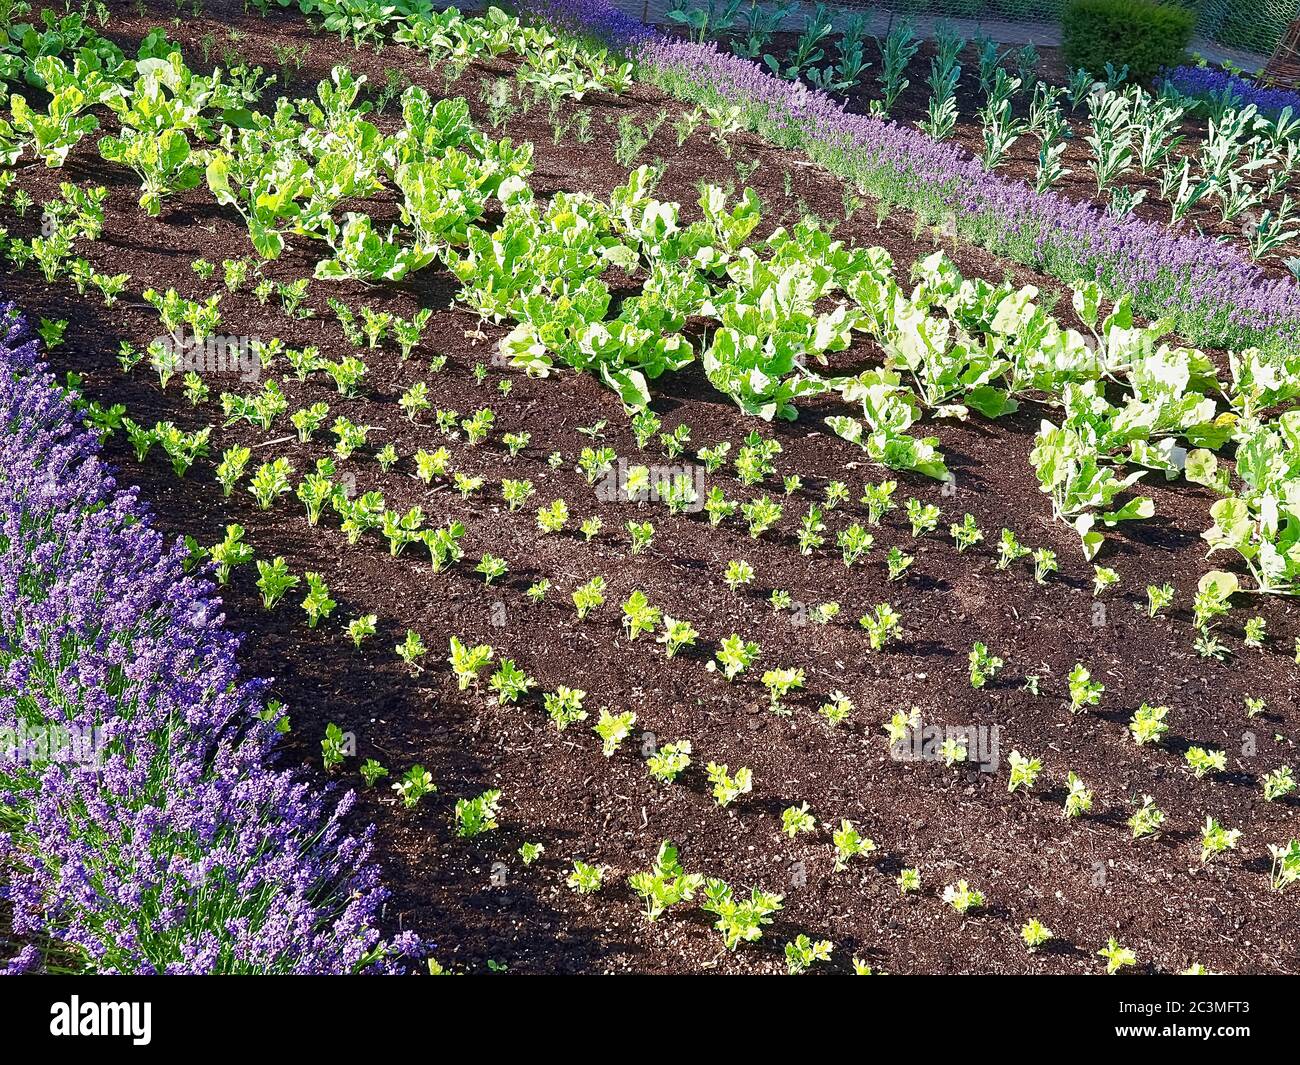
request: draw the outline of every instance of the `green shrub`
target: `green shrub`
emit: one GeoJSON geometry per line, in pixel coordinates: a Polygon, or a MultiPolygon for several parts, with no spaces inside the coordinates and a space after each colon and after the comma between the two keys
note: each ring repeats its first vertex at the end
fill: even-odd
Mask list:
{"type": "Polygon", "coordinates": [[[1127,63],[1130,81],[1150,81],[1163,67],[1175,67],[1182,59],[1195,27],[1195,13],[1180,7],[1152,3],[1147,0],[1070,0],[1062,14],[1062,43],[1065,61],[1073,68],[1082,67],[1099,76],[1109,61],[1117,70],[1127,63]]]}

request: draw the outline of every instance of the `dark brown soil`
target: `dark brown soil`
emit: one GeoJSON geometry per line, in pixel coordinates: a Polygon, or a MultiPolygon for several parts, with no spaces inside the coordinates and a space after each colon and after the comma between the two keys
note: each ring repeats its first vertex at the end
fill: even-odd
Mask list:
{"type": "MultiPolygon", "coordinates": [[[[1295,898],[1269,892],[1267,846],[1298,834],[1297,802],[1264,803],[1258,779],[1296,757],[1294,608],[1272,598],[1233,612],[1222,630],[1235,655],[1222,665],[1195,655],[1189,615],[1211,498],[1194,487],[1150,483],[1159,516],[1116,534],[1104,560],[1121,572],[1123,590],[1098,613],[1072,531],[1052,521],[1027,459],[1041,411],[1031,404],[998,424],[941,422],[934,429],[956,477],[955,490],[900,474],[898,495],[937,503],[947,522],[972,512],[990,542],[959,555],[945,534],[913,540],[900,510],[887,516],[867,563],[849,571],[829,547],[806,559],[795,548],[799,515],[833,478],[854,492],[884,475],[821,427],[832,401],[808,402],[797,423],[766,427],[745,418],[693,368],[655,383],[656,405],[667,427],[692,426],[691,450],[759,430],[780,440],[779,472],[803,478],[776,532],[753,541],[737,517],[712,530],[702,515],[671,517],[662,506],[600,501],[573,468],[587,426],[605,420],[604,440],[631,462],[668,462],[656,451],[640,456],[617,401],[594,380],[565,372],[540,381],[494,368],[479,386],[472,368],[490,362],[503,328],[474,339],[474,315],[447,306],[455,284],[433,268],[406,287],[312,282],[313,320],[292,320],[244,292],[222,298],[223,331],[348,352],[327,296],[410,315],[419,305],[437,308],[423,344],[406,364],[393,351],[361,352],[371,368],[365,399],[343,400],[322,377],[282,382],[293,409],[320,400],[371,430],[369,446],[339,468],[399,510],[420,503],[432,526],[455,516],[469,525],[464,563],[435,576],[422,547],[393,558],[373,533],[350,549],[332,515],[312,529],[292,495],[260,512],[243,485],[224,501],[207,458],[178,480],[157,449],[141,466],[120,432],[105,447],[127,482],[138,483],[165,531],[211,544],[236,520],[261,558],[284,554],[294,572],[321,571],[339,607],[317,630],[305,625],[300,589],[272,613],[262,609],[249,566],[223,592],[248,672],[271,676],[294,721],[285,756],[323,783],[318,743],[329,721],[357,734],[358,755],[337,778],[359,787],[356,765],[373,756],[397,775],[416,762],[430,769],[440,790],[409,812],[394,803],[387,781],[363,793],[357,817],[374,821],[391,898],[385,920],[432,937],[443,965],[480,971],[491,958],[518,972],[754,972],[783,968],[782,945],[800,932],[835,942],[832,970],[848,970],[854,956],[894,973],[1099,971],[1096,951],[1112,933],[1139,955],[1139,970],[1300,971],[1295,898]],[[648,866],[663,839],[675,841],[688,869],[785,894],[785,907],[761,941],[729,954],[699,908],[684,905],[648,927],[624,878],[648,866]],[[590,720],[558,734],[536,701],[500,709],[482,693],[460,693],[443,660],[453,633],[513,658],[548,691],[563,683],[586,690],[590,720]],[[927,723],[999,726],[1002,767],[996,776],[890,759],[881,723],[915,704],[927,723]],[[435,407],[498,414],[491,441],[475,449],[403,418],[396,399],[416,380],[428,381],[435,407]],[[617,606],[638,587],[667,614],[692,620],[701,645],[670,660],[647,637],[626,641],[617,606]],[[485,476],[489,489],[470,501],[414,478],[411,454],[446,443],[456,469],[485,476]],[[998,572],[993,545],[1002,526],[1058,553],[1062,570],[1039,588],[1026,563],[998,572]],[[452,805],[489,787],[503,790],[501,828],[471,841],[454,836],[452,805]],[[762,644],[760,667],[731,685],[705,666],[712,647],[733,631],[762,644]],[[596,538],[538,535],[533,508],[559,497],[605,524],[596,538]],[[788,719],[772,715],[756,673],[777,666],[804,666],[809,681],[788,719]],[[681,739],[694,743],[694,763],[672,787],[648,779],[642,748],[681,739]],[[755,788],[726,811],[715,806],[702,768],[710,761],[752,768],[755,788]],[[1128,717],[1141,702],[1170,706],[1171,734],[1163,748],[1138,748],[1125,736],[1128,717]],[[905,640],[873,655],[855,619],[886,600],[902,614],[905,640]],[[601,706],[637,712],[635,735],[608,761],[589,728],[601,706]],[[849,817],[880,849],[836,874],[828,826],[849,817]],[[1065,674],[1079,661],[1107,686],[1100,708],[1072,717],[1065,704],[1065,674]],[[765,603],[773,587],[808,605],[835,600],[843,609],[830,625],[797,624],[765,603]],[[1142,794],[1152,794],[1169,819],[1162,837],[1131,843],[1125,821],[1142,794]],[[1202,867],[1198,832],[1207,815],[1243,832],[1238,849],[1202,867]],[[984,691],[970,688],[965,655],[980,640],[1008,664],[984,691]],[[1033,794],[1008,794],[1006,764],[1013,748],[1044,760],[1033,794]],[[942,887],[963,878],[987,894],[987,911],[964,919],[941,901],[942,887]],[[1189,744],[1226,750],[1227,772],[1197,782],[1182,764],[1189,744]],[[604,892],[578,897],[563,883],[574,859],[607,865],[604,892]],[[1067,822],[1060,809],[1069,770],[1097,791],[1092,814],[1067,822]],[[608,579],[605,607],[578,623],[569,595],[595,573],[608,579]],[[426,637],[428,669],[413,679],[391,649],[411,627],[426,637]],[[780,833],[781,810],[807,801],[820,827],[792,842],[780,833]],[[849,724],[831,731],[814,710],[836,688],[858,707],[849,724]],[[503,477],[532,479],[535,506],[508,514],[496,483],[503,477]],[[1170,580],[1179,592],[1171,617],[1146,618],[1144,588],[1170,580]],[[358,653],[343,632],[347,619],[373,611],[382,631],[358,653]],[[1032,916],[1057,933],[1054,947],[1026,954],[1017,931],[1032,916]],[[654,547],[631,558],[621,527],[630,519],[654,521],[654,547]],[[484,550],[507,559],[511,573],[487,590],[471,568],[484,550]],[[894,544],[917,556],[907,581],[887,583],[883,555],[894,544]],[[1255,607],[1269,622],[1266,650],[1244,649],[1240,625],[1255,607]],[[753,564],[755,585],[733,594],[720,579],[730,558],[753,564]],[[901,897],[893,879],[904,866],[920,866],[922,892],[901,897]],[[513,460],[498,441],[505,431],[529,431],[531,445],[513,460]],[[525,869],[515,851],[526,840],[545,844],[545,858],[525,869]],[[523,590],[543,576],[554,586],[543,605],[531,605],[523,590]],[[391,441],[403,459],[384,474],[372,454],[391,441]],[[1269,711],[1249,721],[1244,696],[1264,697],[1269,711]],[[1026,676],[1041,676],[1041,696],[1024,690],[1026,676]],[[433,354],[449,356],[444,371],[428,372],[433,354]]],[[[124,377],[114,359],[120,339],[142,346],[160,331],[153,312],[133,298],[108,311],[64,285],[8,270],[1,287],[33,316],[70,320],[54,367],[83,374],[88,397],[123,404],[138,423],[168,418],[189,429],[213,423],[213,456],[237,441],[254,448],[255,462],[286,455],[301,477],[329,447],[327,434],[300,446],[284,417],[268,432],[222,427],[218,393],[252,391],[233,375],[208,374],[214,397],[196,410],[142,366],[124,377]]],[[[27,167],[18,181],[42,203],[68,178],[111,188],[104,239],[81,249],[100,268],[131,272],[131,292],[169,284],[194,297],[217,289],[191,273],[190,261],[251,253],[242,223],[202,190],[172,199],[158,220],[141,216],[134,176],[106,165],[83,143],[62,172],[27,167]]],[[[729,160],[699,133],[679,149],[668,121],[642,158],[668,164],[659,195],[693,204],[699,179],[737,183],[736,166],[754,159],[768,227],[808,211],[843,218],[841,185],[795,156],[740,137],[729,160]]],[[[629,112],[642,123],[677,105],[641,88],[621,99],[591,98],[593,143],[554,146],[543,106],[512,117],[503,132],[536,144],[535,188],[607,193],[624,179],[605,121],[629,112]]],[[[421,58],[397,48],[355,51],[289,15],[235,19],[245,57],[273,67],[273,43],[310,44],[305,68],[276,89],[302,96],[339,61],[382,83],[389,67],[442,94],[421,58]]],[[[836,233],[889,248],[901,272],[935,245],[901,213],[875,221],[870,204],[836,233]]],[[[965,273],[1054,285],[960,245],[949,250],[965,273]]],[[[227,26],[189,17],[171,28],[197,65],[205,35],[226,42],[227,26]]],[[[308,274],[321,253],[303,242],[266,271],[284,281],[308,274]]],[[[479,82],[509,67],[474,65],[457,86],[485,128],[479,82]]],[[[726,469],[709,479],[735,500],[782,492],[779,481],[744,489],[726,469]]],[[[115,5],[114,34],[136,40],[155,22],[115,5]]],[[[829,540],[864,510],[854,502],[828,516],[829,540]]],[[[864,340],[836,364],[869,363],[874,352],[864,340]]],[[[14,234],[31,233],[37,212],[4,220],[14,234]]]]}

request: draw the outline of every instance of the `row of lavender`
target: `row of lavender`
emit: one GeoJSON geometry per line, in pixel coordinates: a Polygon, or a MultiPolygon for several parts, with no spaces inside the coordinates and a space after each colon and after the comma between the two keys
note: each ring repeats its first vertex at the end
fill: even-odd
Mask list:
{"type": "Polygon", "coordinates": [[[1095,278],[1110,294],[1132,293],[1135,309],[1151,318],[1164,317],[1190,342],[1209,347],[1293,347],[1300,334],[1300,289],[1289,279],[1271,278],[1227,245],[1199,236],[1173,234],[1163,226],[1105,212],[989,173],[963,149],[886,120],[853,114],[828,95],[774,77],[751,61],[720,52],[713,43],[700,44],[667,37],[612,7],[606,0],[519,0],[521,9],[558,27],[597,38],[635,58],[641,78],[690,103],[740,106],[752,129],[779,145],[800,149],[833,172],[889,203],[915,211],[933,224],[954,224],[959,235],[995,253],[1071,283],[1095,278]]]}
{"type": "Polygon", "coordinates": [[[240,681],[236,661],[237,638],[225,630],[210,583],[184,573],[185,550],[153,529],[133,490],[120,490],[99,455],[98,438],[80,426],[74,402],[39,361],[36,345],[12,305],[0,305],[0,880],[16,943],[0,957],[0,970],[211,973],[392,971],[418,945],[410,935],[384,942],[375,924],[385,893],[371,858],[369,832],[353,835],[344,826],[353,796],[317,796],[292,773],[275,767],[276,714],[261,681],[240,681]]]}

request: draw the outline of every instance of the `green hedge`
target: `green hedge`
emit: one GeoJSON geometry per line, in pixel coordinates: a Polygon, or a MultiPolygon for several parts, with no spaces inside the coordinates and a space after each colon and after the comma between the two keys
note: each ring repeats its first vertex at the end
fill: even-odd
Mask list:
{"type": "Polygon", "coordinates": [[[1062,42],[1065,61],[1073,68],[1081,67],[1100,75],[1108,61],[1117,69],[1127,63],[1130,81],[1150,81],[1162,68],[1178,66],[1193,35],[1196,18],[1194,13],[1181,7],[1156,4],[1143,0],[1070,0],[1062,14],[1062,42]]]}

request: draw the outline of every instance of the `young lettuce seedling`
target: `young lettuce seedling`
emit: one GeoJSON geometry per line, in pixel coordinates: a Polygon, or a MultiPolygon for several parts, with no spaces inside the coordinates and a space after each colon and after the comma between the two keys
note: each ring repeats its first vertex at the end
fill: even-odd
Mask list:
{"type": "Polygon", "coordinates": [[[719,806],[725,808],[742,795],[752,791],[752,771],[744,767],[739,768],[733,776],[729,774],[728,765],[709,762],[706,767],[706,776],[712,787],[713,795],[719,806]]]}
{"type": "Polygon", "coordinates": [[[643,592],[635,589],[622,605],[623,625],[630,641],[635,641],[639,633],[653,633],[662,618],[661,610],[651,605],[643,592]]]}
{"type": "Polygon", "coordinates": [[[1027,758],[1015,749],[1010,756],[1010,771],[1008,787],[1008,791],[1013,793],[1022,788],[1026,794],[1032,790],[1039,774],[1042,769],[1042,761],[1037,758],[1027,758]]]}
{"type": "Polygon", "coordinates": [[[1155,805],[1154,797],[1148,795],[1143,795],[1141,805],[1128,820],[1128,824],[1131,830],[1133,840],[1153,835],[1159,832],[1164,823],[1166,814],[1155,805]]]}
{"type": "Polygon", "coordinates": [[[1106,946],[1098,950],[1097,954],[1106,960],[1106,966],[1105,971],[1107,975],[1113,975],[1125,967],[1131,967],[1137,964],[1137,956],[1131,949],[1121,946],[1114,936],[1110,936],[1106,946]]]}
{"type": "Polygon", "coordinates": [[[999,555],[996,567],[1000,570],[1006,570],[1014,562],[1030,553],[1030,549],[1021,545],[1013,532],[1009,529],[1002,528],[999,543],[999,555]]]}
{"type": "Polygon", "coordinates": [[[457,680],[459,690],[463,691],[478,683],[478,676],[481,671],[493,658],[493,649],[487,645],[468,646],[455,636],[449,638],[449,651],[448,662],[457,680]]]}
{"type": "Polygon", "coordinates": [[[788,716],[792,711],[780,702],[792,691],[801,690],[804,686],[806,678],[803,668],[777,668],[765,672],[762,677],[762,683],[769,690],[770,710],[779,716],[788,716]]]}
{"type": "Polygon", "coordinates": [[[841,872],[846,870],[850,861],[856,857],[865,858],[877,849],[876,844],[871,839],[861,836],[852,822],[847,819],[841,819],[840,825],[832,834],[832,840],[835,850],[834,871],[841,872]]]}
{"type": "Polygon", "coordinates": [[[643,552],[652,544],[654,536],[654,526],[650,521],[640,522],[630,520],[626,523],[625,528],[629,536],[629,550],[632,555],[637,555],[643,552]]]}
{"type": "Polygon", "coordinates": [[[688,739],[673,743],[666,744],[647,758],[647,769],[652,779],[664,784],[674,783],[677,778],[691,763],[692,744],[688,739]]]}
{"type": "Polygon", "coordinates": [[[1054,938],[1052,932],[1036,918],[1032,918],[1022,926],[1020,933],[1022,939],[1030,953],[1034,953],[1044,944],[1054,938]]]}
{"type": "Polygon", "coordinates": [[[497,818],[502,792],[496,789],[490,789],[473,798],[456,800],[454,811],[457,837],[472,838],[499,827],[497,818]]]}
{"type": "Polygon", "coordinates": [[[1119,582],[1119,575],[1114,569],[1094,564],[1093,597],[1099,597],[1119,582]]]}
{"type": "Polygon", "coordinates": [[[1104,684],[1092,681],[1090,672],[1081,664],[1076,663],[1067,676],[1067,680],[1070,699],[1070,709],[1072,713],[1081,713],[1086,707],[1098,705],[1105,690],[1104,684]]]}
{"type": "Polygon", "coordinates": [[[329,587],[320,573],[307,573],[307,598],[303,599],[303,610],[307,612],[307,627],[315,628],[322,618],[327,618],[338,604],[329,597],[329,587]]]}
{"type": "Polygon", "coordinates": [[[849,491],[846,484],[839,481],[831,481],[825,486],[824,497],[826,509],[833,511],[849,499],[849,491]]]}
{"type": "Polygon", "coordinates": [[[1148,585],[1146,589],[1148,608],[1148,617],[1155,618],[1161,611],[1172,603],[1175,594],[1175,590],[1172,584],[1167,583],[1159,587],[1148,585]]]}
{"type": "Polygon", "coordinates": [[[523,671],[519,669],[513,659],[501,658],[497,669],[489,679],[489,686],[497,693],[496,698],[498,705],[516,704],[537,683],[523,671]]]}
{"type": "Polygon", "coordinates": [[[256,564],[259,575],[256,585],[262,594],[262,601],[265,609],[273,609],[286,593],[299,584],[299,579],[289,572],[286,560],[281,556],[276,556],[270,563],[259,559],[256,564]]]}
{"type": "Polygon", "coordinates": [[[587,693],[579,689],[572,689],[560,684],[555,691],[544,693],[543,698],[544,708],[556,727],[557,731],[563,731],[573,724],[586,719],[589,713],[582,706],[587,693]]]}
{"type": "Polygon", "coordinates": [[[348,754],[345,736],[341,728],[335,723],[331,722],[327,725],[324,737],[321,741],[322,760],[324,768],[328,771],[336,768],[343,763],[348,754]]]}
{"type": "Polygon", "coordinates": [[[1003,660],[999,657],[991,654],[985,644],[981,642],[974,642],[968,656],[970,685],[975,689],[982,689],[990,678],[994,678],[1004,665],[1003,660]]]}
{"type": "Polygon", "coordinates": [[[575,859],[572,872],[566,879],[566,883],[576,894],[587,895],[599,892],[603,885],[604,867],[591,865],[575,859]]]}
{"type": "Polygon", "coordinates": [[[1134,713],[1129,724],[1129,730],[1136,744],[1140,745],[1159,744],[1168,730],[1166,719],[1170,708],[1163,706],[1153,706],[1143,703],[1134,713]]]}
{"type": "Polygon", "coordinates": [[[714,485],[707,494],[704,505],[704,509],[709,519],[710,525],[716,527],[724,520],[732,516],[737,508],[737,504],[733,501],[728,500],[720,487],[714,485]]]}
{"type": "Polygon", "coordinates": [[[846,721],[854,710],[854,704],[844,693],[837,690],[830,694],[827,701],[818,708],[818,712],[827,722],[830,726],[834,727],[846,721]]]}
{"type": "Polygon", "coordinates": [[[962,523],[952,523],[949,531],[960,554],[979,543],[984,539],[983,534],[976,524],[975,518],[971,514],[965,513],[962,523]]]}
{"type": "Polygon", "coordinates": [[[510,513],[518,512],[535,492],[532,482],[528,480],[502,479],[501,484],[503,499],[506,503],[510,513]]]}
{"type": "Polygon", "coordinates": [[[605,603],[604,593],[606,585],[605,577],[596,575],[572,593],[572,598],[579,620],[585,619],[592,611],[605,603]]]}
{"type": "Polygon", "coordinates": [[[1246,646],[1253,649],[1258,649],[1263,646],[1266,636],[1267,622],[1262,616],[1254,616],[1245,622],[1243,639],[1246,646]]]}
{"type": "Polygon", "coordinates": [[[226,525],[226,534],[224,539],[211,547],[207,553],[216,566],[216,576],[219,584],[224,585],[228,580],[231,572],[235,566],[246,564],[253,560],[254,554],[251,546],[243,542],[244,530],[239,524],[226,525]]]}
{"type": "Polygon", "coordinates": [[[842,559],[846,568],[850,568],[864,557],[872,548],[874,544],[874,536],[858,523],[854,523],[837,534],[836,545],[841,549],[842,559]]]}
{"type": "Polygon", "coordinates": [[[629,711],[612,714],[605,708],[601,708],[599,718],[593,729],[602,740],[602,754],[607,758],[612,757],[629,734],[637,718],[635,712],[629,711]]]}
{"type": "Polygon", "coordinates": [[[901,618],[887,602],[876,606],[873,613],[864,615],[859,620],[859,625],[867,631],[870,646],[873,651],[880,651],[890,642],[902,637],[901,618]]]}
{"type": "Polygon", "coordinates": [[[1046,584],[1047,578],[1051,573],[1058,571],[1059,567],[1055,553],[1047,548],[1039,548],[1034,550],[1033,554],[1034,568],[1035,566],[1034,579],[1040,585],[1046,584]]]}
{"type": "Polygon", "coordinates": [[[1226,768],[1226,754],[1222,751],[1211,751],[1198,746],[1192,746],[1185,753],[1185,762],[1198,780],[1213,772],[1223,772],[1226,768]]]}
{"type": "Polygon", "coordinates": [[[903,552],[899,547],[895,546],[889,549],[886,558],[889,581],[895,581],[902,579],[915,560],[914,556],[903,552]]]}
{"type": "Polygon", "coordinates": [[[798,538],[800,555],[810,555],[824,544],[826,538],[822,535],[826,530],[827,526],[822,519],[822,509],[813,503],[802,519],[798,538]]]}
{"type": "Polygon", "coordinates": [[[791,806],[782,811],[782,832],[792,840],[801,832],[811,832],[815,827],[815,820],[810,812],[810,807],[806,801],[797,806],[791,806]]]}
{"type": "Polygon", "coordinates": [[[732,560],[727,563],[723,576],[724,582],[731,591],[735,592],[753,582],[755,575],[753,568],[749,563],[743,560],[732,560]]]}
{"type": "Polygon", "coordinates": [[[1300,882],[1300,839],[1291,839],[1285,846],[1269,845],[1269,851],[1272,861],[1270,876],[1270,885],[1273,891],[1281,892],[1290,885],[1300,882]]]}
{"type": "Polygon", "coordinates": [[[685,872],[678,858],[678,852],[671,842],[665,840],[660,846],[654,862],[648,871],[634,873],[628,877],[629,888],[643,900],[647,922],[653,922],[671,907],[692,899],[705,884],[704,875],[685,872]]]}
{"type": "Polygon", "coordinates": [[[553,501],[549,506],[537,509],[537,525],[545,533],[555,534],[563,530],[569,519],[569,510],[566,502],[561,498],[553,501]]]}
{"type": "Polygon", "coordinates": [[[748,531],[751,539],[757,539],[765,532],[774,527],[781,518],[783,509],[782,505],[772,500],[766,495],[755,500],[742,504],[740,509],[748,524],[748,531]]]}
{"type": "Polygon", "coordinates": [[[960,879],[956,884],[946,886],[943,893],[943,901],[949,904],[958,913],[964,915],[971,911],[983,908],[986,900],[982,892],[970,886],[966,880],[960,879]]]}
{"type": "Polygon", "coordinates": [[[1216,819],[1207,816],[1201,835],[1201,861],[1203,865],[1208,863],[1211,859],[1227,850],[1235,849],[1242,833],[1239,829],[1225,829],[1216,819]]]}
{"type": "Polygon", "coordinates": [[[375,635],[377,631],[378,616],[374,614],[369,614],[352,619],[348,624],[347,629],[348,635],[352,640],[356,648],[360,649],[363,640],[375,635]]]}
{"type": "Polygon", "coordinates": [[[785,944],[785,955],[788,975],[800,975],[807,972],[816,961],[829,961],[832,953],[833,945],[829,940],[812,941],[806,934],[800,933],[795,940],[785,944]]]}
{"type": "Polygon", "coordinates": [[[763,927],[772,923],[772,915],[783,908],[783,895],[764,892],[754,887],[747,900],[736,901],[730,886],[720,879],[708,879],[705,884],[701,908],[718,919],[714,926],[722,935],[725,948],[732,951],[742,942],[754,942],[762,937],[763,927]]]}
{"type": "Polygon", "coordinates": [[[508,571],[508,564],[502,559],[485,552],[482,557],[480,562],[475,568],[475,572],[483,576],[485,586],[490,586],[493,581],[505,575],[508,571]]]}
{"type": "Polygon", "coordinates": [[[1067,795],[1064,803],[1063,814],[1066,819],[1073,819],[1089,812],[1093,805],[1094,794],[1072,770],[1068,773],[1067,784],[1067,795]]]}
{"type": "Polygon", "coordinates": [[[393,783],[392,787],[407,809],[413,809],[423,797],[429,794],[436,793],[437,789],[433,782],[432,775],[422,765],[413,765],[399,781],[393,783]]]}
{"type": "Polygon", "coordinates": [[[901,870],[896,880],[900,896],[920,891],[921,885],[921,876],[919,867],[912,867],[901,870]]]}
{"type": "Polygon", "coordinates": [[[744,640],[737,634],[733,633],[724,639],[716,655],[717,662],[722,666],[724,675],[728,681],[734,680],[738,675],[751,666],[760,655],[760,646],[757,642],[744,640]]]}
{"type": "Polygon", "coordinates": [[[860,502],[868,508],[868,518],[870,525],[879,526],[883,517],[888,511],[895,509],[896,505],[893,501],[893,496],[897,488],[897,483],[891,479],[875,484],[866,484],[860,502]]]}
{"type": "Polygon", "coordinates": [[[1270,802],[1279,801],[1294,792],[1298,786],[1290,766],[1284,765],[1262,777],[1262,786],[1265,800],[1270,802]]]}
{"type": "Polygon", "coordinates": [[[941,515],[940,509],[931,504],[923,504],[915,498],[909,498],[906,504],[906,514],[911,526],[912,537],[917,538],[936,529],[941,515]]]}
{"type": "Polygon", "coordinates": [[[405,663],[414,677],[423,672],[423,668],[418,661],[427,654],[427,648],[420,634],[414,630],[408,629],[403,642],[395,646],[394,650],[405,663]]]}
{"type": "Polygon", "coordinates": [[[698,631],[687,621],[675,619],[665,615],[663,619],[663,631],[656,641],[664,645],[666,657],[671,658],[682,648],[694,645],[699,635],[698,631]]]}

